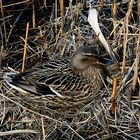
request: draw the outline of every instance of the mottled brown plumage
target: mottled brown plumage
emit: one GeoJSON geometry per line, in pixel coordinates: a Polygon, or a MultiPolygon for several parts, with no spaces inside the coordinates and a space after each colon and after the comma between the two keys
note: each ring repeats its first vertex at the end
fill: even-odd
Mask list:
{"type": "Polygon", "coordinates": [[[99,92],[103,86],[103,80],[105,80],[106,79],[107,71],[104,65],[100,61],[100,59],[96,52],[93,48],[89,47],[84,47],[79,49],[75,52],[75,53],[72,58],[68,58],[53,60],[51,60],[33,68],[24,73],[17,73],[13,72],[9,73],[6,73],[4,77],[6,82],[11,86],[16,89],[26,91],[34,94],[37,96],[44,96],[42,97],[47,99],[46,100],[48,104],[48,106],[63,107],[84,105],[94,100],[96,101],[101,96],[99,92]]]}

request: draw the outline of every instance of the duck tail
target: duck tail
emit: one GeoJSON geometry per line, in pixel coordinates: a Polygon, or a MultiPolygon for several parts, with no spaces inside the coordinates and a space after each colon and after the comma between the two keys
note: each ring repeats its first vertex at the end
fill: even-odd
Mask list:
{"type": "Polygon", "coordinates": [[[14,79],[20,74],[17,72],[7,72],[3,74],[3,79],[4,83],[5,83],[14,89],[25,93],[25,90],[24,90],[18,86],[17,87],[17,83],[14,79]]]}
{"type": "Polygon", "coordinates": [[[4,73],[3,77],[3,81],[8,85],[14,89],[23,93],[32,92],[36,94],[37,93],[36,88],[32,85],[29,84],[19,72],[15,71],[14,72],[12,71],[10,72],[8,72],[4,73]]]}

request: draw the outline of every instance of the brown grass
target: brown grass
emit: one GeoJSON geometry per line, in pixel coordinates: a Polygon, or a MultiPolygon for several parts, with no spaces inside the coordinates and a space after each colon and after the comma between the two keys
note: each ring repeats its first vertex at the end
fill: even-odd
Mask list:
{"type": "MultiPolygon", "coordinates": [[[[114,80],[114,86],[108,82],[105,88],[100,92],[104,94],[101,101],[97,103],[93,102],[88,104],[79,110],[69,109],[52,109],[47,106],[45,97],[41,97],[35,96],[29,93],[26,94],[18,92],[12,89],[1,79],[0,84],[0,138],[12,140],[14,139],[19,140],[24,139],[29,140],[33,139],[54,140],[64,139],[69,140],[90,140],[101,139],[105,140],[112,139],[116,140],[123,139],[140,140],[140,87],[140,67],[139,63],[140,55],[140,35],[139,16],[136,8],[140,6],[134,0],[118,2],[115,0],[112,4],[105,1],[98,2],[92,2],[96,8],[100,9],[99,20],[102,31],[109,42],[120,64],[121,70],[112,70],[111,77],[118,80],[116,84],[114,80]],[[113,100],[111,104],[111,96],[113,100]]],[[[86,1],[87,5],[82,6],[82,2],[77,1],[77,5],[75,7],[71,4],[67,5],[65,1],[60,3],[56,1],[54,4],[44,1],[33,0],[35,1],[28,0],[24,1],[16,0],[13,2],[0,2],[1,13],[0,17],[1,21],[0,31],[1,45],[0,60],[2,74],[7,70],[7,65],[16,70],[20,70],[25,71],[37,63],[43,61],[47,61],[48,59],[68,56],[72,55],[76,48],[84,45],[93,47],[107,60],[106,65],[113,63],[111,59],[100,42],[97,45],[95,34],[89,24],[88,25],[86,14],[82,11],[82,7],[90,7],[89,1],[86,1]],[[30,28],[26,27],[28,22],[30,23],[30,28]],[[73,35],[75,35],[75,40],[73,39],[73,35]],[[22,57],[26,55],[26,59],[22,57]],[[29,32],[27,38],[27,31],[29,32]]]]}

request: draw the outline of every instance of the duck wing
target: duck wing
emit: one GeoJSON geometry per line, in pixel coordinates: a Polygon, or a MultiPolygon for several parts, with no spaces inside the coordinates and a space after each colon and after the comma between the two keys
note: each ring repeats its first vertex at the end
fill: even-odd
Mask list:
{"type": "Polygon", "coordinates": [[[5,76],[6,82],[12,87],[17,90],[23,91],[26,92],[30,92],[39,95],[55,96],[64,97],[68,97],[79,96],[79,94],[85,93],[85,91],[89,90],[90,86],[90,82],[84,77],[81,76],[81,75],[74,73],[71,67],[71,63],[70,60],[66,59],[61,60],[57,59],[59,60],[50,61],[39,66],[33,68],[24,73],[13,73],[15,72],[6,73],[5,76]]]}

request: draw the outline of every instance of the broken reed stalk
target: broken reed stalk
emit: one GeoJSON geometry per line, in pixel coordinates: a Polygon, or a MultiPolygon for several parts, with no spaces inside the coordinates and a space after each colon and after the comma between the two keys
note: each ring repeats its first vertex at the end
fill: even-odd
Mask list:
{"type": "Polygon", "coordinates": [[[114,44],[114,48],[116,48],[116,35],[117,37],[116,29],[117,15],[117,5],[116,0],[114,0],[113,5],[113,20],[114,34],[114,39],[115,43],[114,44]]]}
{"type": "Polygon", "coordinates": [[[64,0],[60,0],[60,5],[61,17],[61,36],[63,34],[64,24],[64,0]]]}
{"type": "Polygon", "coordinates": [[[35,28],[35,2],[33,2],[32,7],[32,20],[33,28],[35,28]]]}
{"type": "Polygon", "coordinates": [[[133,83],[133,91],[134,91],[136,86],[137,80],[140,86],[140,79],[138,77],[138,73],[140,61],[140,0],[138,0],[138,6],[137,4],[138,10],[138,23],[137,21],[139,30],[138,33],[138,38],[136,52],[136,60],[134,72],[133,83]]]}
{"type": "MultiPolygon", "coordinates": [[[[122,67],[122,71],[121,71],[123,75],[125,67],[126,56],[124,55],[126,55],[127,41],[128,27],[124,27],[124,31],[123,42],[124,46],[123,44],[123,58],[122,67]]],[[[125,22],[125,24],[127,23],[129,22],[125,22]]],[[[127,24],[126,26],[128,26],[127,24]]]]}
{"type": "Polygon", "coordinates": [[[123,45],[124,43],[123,48],[123,58],[122,71],[122,75],[124,73],[126,60],[126,50],[127,46],[128,34],[128,29],[129,19],[132,9],[134,0],[131,0],[129,4],[129,6],[128,10],[126,14],[125,20],[124,24],[125,22],[124,29],[124,40],[123,45]]]}
{"type": "Polygon", "coordinates": [[[44,122],[44,118],[45,117],[41,116],[41,122],[42,130],[43,140],[46,140],[45,135],[45,129],[44,122]]]}
{"type": "Polygon", "coordinates": [[[0,137],[5,136],[17,134],[21,134],[19,135],[29,133],[37,134],[38,132],[34,130],[26,129],[20,129],[18,130],[14,130],[3,132],[0,133],[0,137]]]}
{"type": "Polygon", "coordinates": [[[55,20],[56,18],[55,23],[55,32],[57,35],[57,23],[58,25],[57,19],[58,15],[57,14],[58,9],[57,0],[55,0],[55,20]]]}
{"type": "Polygon", "coordinates": [[[0,5],[2,17],[3,26],[4,34],[5,44],[3,45],[7,46],[7,38],[6,29],[5,20],[3,8],[2,0],[0,0],[0,5]]]}
{"type": "Polygon", "coordinates": [[[21,72],[24,72],[25,66],[26,55],[27,49],[27,45],[28,35],[29,27],[29,23],[27,23],[26,30],[25,40],[24,51],[23,55],[22,68],[21,72]]]}
{"type": "Polygon", "coordinates": [[[115,98],[117,85],[117,78],[113,78],[113,89],[111,99],[112,109],[112,113],[116,112],[115,111],[115,98]]]}
{"type": "Polygon", "coordinates": [[[135,63],[136,61],[134,69],[133,84],[132,82],[133,87],[133,91],[135,91],[135,89],[138,79],[139,63],[140,63],[140,28],[139,26],[138,38],[136,52],[136,59],[135,63]]]}
{"type": "Polygon", "coordinates": [[[26,3],[31,2],[31,0],[24,0],[26,1],[14,2],[16,3],[13,2],[9,4],[3,6],[3,8],[11,7],[12,6],[16,6],[21,4],[25,4],[26,3]]]}

